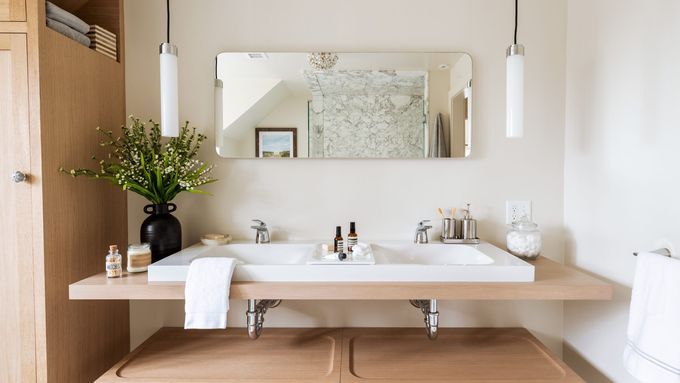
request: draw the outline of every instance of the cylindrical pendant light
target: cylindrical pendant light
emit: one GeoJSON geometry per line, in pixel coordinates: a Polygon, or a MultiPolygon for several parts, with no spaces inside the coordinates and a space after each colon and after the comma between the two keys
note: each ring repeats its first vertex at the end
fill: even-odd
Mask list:
{"type": "Polygon", "coordinates": [[[524,46],[517,43],[518,0],[515,0],[515,20],[514,43],[506,49],[506,137],[511,138],[519,138],[523,137],[524,129],[524,46]]]}
{"type": "Polygon", "coordinates": [[[178,98],[178,67],[177,62],[178,48],[174,45],[170,44],[170,19],[169,0],[167,0],[167,42],[160,44],[160,83],[161,123],[161,135],[167,137],[177,137],[179,134],[179,122],[178,109],[179,105],[178,98]]]}

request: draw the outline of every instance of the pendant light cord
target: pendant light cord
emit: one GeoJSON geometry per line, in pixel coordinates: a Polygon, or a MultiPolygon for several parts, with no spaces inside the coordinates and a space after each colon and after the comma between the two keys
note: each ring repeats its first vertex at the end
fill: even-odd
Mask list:
{"type": "Polygon", "coordinates": [[[515,0],[515,16],[514,35],[514,43],[516,46],[517,42],[517,37],[518,19],[518,0],[515,0]]]}
{"type": "Polygon", "coordinates": [[[166,23],[167,29],[167,43],[170,43],[170,0],[166,0],[166,9],[167,19],[166,17],[167,25],[166,23]]]}

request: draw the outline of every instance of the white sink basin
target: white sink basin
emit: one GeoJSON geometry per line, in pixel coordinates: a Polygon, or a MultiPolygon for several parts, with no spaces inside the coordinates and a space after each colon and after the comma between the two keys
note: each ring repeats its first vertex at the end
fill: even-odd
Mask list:
{"type": "Polygon", "coordinates": [[[194,245],[149,266],[148,281],[185,281],[191,261],[199,257],[232,257],[238,261],[233,277],[234,281],[289,282],[529,282],[534,280],[534,266],[488,243],[477,245],[454,245],[435,243],[418,245],[404,241],[376,241],[371,243],[376,263],[372,265],[308,265],[306,260],[318,250],[318,242],[285,242],[266,244],[239,242],[221,246],[194,245]]]}
{"type": "Polygon", "coordinates": [[[423,245],[418,245],[411,243],[387,242],[373,244],[372,247],[374,254],[384,259],[387,263],[394,264],[425,265],[486,265],[493,264],[494,260],[476,247],[463,245],[439,244],[435,243],[423,245]]]}
{"type": "Polygon", "coordinates": [[[259,265],[282,265],[305,264],[307,259],[316,249],[316,245],[312,244],[302,244],[284,243],[266,244],[260,245],[249,243],[236,243],[222,246],[215,246],[209,247],[200,252],[200,257],[231,257],[244,264],[259,265]]]}

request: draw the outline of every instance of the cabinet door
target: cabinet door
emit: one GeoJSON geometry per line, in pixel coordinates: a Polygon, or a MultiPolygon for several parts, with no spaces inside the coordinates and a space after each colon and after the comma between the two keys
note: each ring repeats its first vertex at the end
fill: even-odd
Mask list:
{"type": "Polygon", "coordinates": [[[0,21],[26,21],[26,13],[25,0],[0,0],[0,21]]]}
{"type": "Polygon", "coordinates": [[[25,34],[0,34],[0,274],[0,343],[0,382],[30,382],[36,380],[35,356],[35,339],[33,261],[33,251],[30,163],[29,144],[27,55],[25,34]],[[13,173],[17,171],[27,175],[28,179],[22,181],[19,177],[15,178],[13,173]]]}

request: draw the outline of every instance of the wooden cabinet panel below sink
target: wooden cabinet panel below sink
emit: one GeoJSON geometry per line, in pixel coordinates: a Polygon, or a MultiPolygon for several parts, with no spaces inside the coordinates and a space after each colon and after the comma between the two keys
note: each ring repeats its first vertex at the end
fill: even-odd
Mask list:
{"type": "Polygon", "coordinates": [[[415,383],[420,382],[438,383],[451,382],[584,382],[524,328],[472,328],[440,329],[438,338],[433,341],[428,339],[424,330],[419,328],[401,329],[380,328],[376,329],[345,329],[343,337],[343,359],[342,382],[358,383],[362,382],[383,383],[402,381],[415,383]]]}
{"type": "Polygon", "coordinates": [[[259,339],[250,341],[244,328],[231,328],[227,330],[184,330],[180,328],[163,328],[98,379],[96,383],[187,382],[209,382],[238,383],[261,382],[293,383],[320,382],[382,383],[399,381],[412,383],[425,382],[483,382],[508,383],[512,382],[559,383],[584,382],[524,328],[440,328],[438,340],[430,341],[422,328],[402,328],[292,329],[266,328],[259,339]]]}

